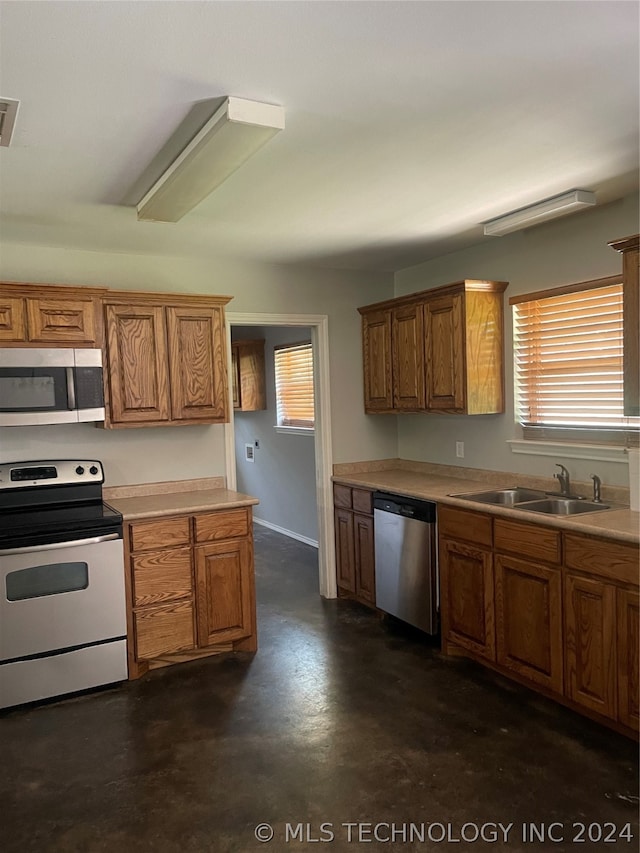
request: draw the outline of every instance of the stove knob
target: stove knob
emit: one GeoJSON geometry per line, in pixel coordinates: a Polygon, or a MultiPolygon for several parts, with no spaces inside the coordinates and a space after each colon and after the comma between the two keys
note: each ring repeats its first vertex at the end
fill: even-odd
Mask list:
{"type": "Polygon", "coordinates": [[[90,470],[90,474],[94,475],[98,474],[98,468],[95,466],[91,466],[89,470],[90,470]]]}
{"type": "Polygon", "coordinates": [[[84,474],[85,470],[82,466],[78,466],[75,470],[76,474],[80,475],[84,474]]]}

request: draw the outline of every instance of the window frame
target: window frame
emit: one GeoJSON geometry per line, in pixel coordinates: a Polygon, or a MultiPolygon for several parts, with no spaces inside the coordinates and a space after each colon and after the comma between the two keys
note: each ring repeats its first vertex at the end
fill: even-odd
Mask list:
{"type": "MultiPolygon", "coordinates": [[[[513,296],[508,300],[512,310],[512,323],[514,332],[513,349],[514,381],[514,415],[515,421],[522,431],[522,437],[525,441],[562,443],[600,445],[615,447],[638,447],[640,423],[633,423],[637,419],[626,417],[627,424],[617,427],[587,427],[567,425],[533,424],[522,423],[518,418],[519,398],[519,387],[517,366],[516,315],[515,306],[523,303],[539,301],[569,294],[604,288],[615,285],[623,285],[622,274],[606,277],[513,296]]],[[[623,367],[621,363],[621,380],[623,373],[623,367]]]]}
{"type": "Polygon", "coordinates": [[[287,434],[313,435],[315,430],[315,368],[313,347],[312,340],[307,340],[275,345],[273,349],[274,355],[274,380],[276,403],[276,418],[277,422],[274,428],[279,432],[287,434]],[[279,375],[277,352],[289,350],[299,350],[303,348],[310,353],[311,361],[311,402],[313,406],[313,421],[309,422],[308,418],[300,419],[289,418],[289,422],[282,422],[280,413],[281,407],[279,389],[278,391],[279,375]]]}

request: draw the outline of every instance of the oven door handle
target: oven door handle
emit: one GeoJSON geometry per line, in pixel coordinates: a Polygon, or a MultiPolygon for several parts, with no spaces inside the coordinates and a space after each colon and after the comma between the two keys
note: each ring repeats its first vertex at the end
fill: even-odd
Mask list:
{"type": "Polygon", "coordinates": [[[91,545],[116,540],[122,538],[118,532],[101,536],[88,538],[66,542],[24,547],[0,550],[0,556],[15,555],[40,552],[91,545]]]}

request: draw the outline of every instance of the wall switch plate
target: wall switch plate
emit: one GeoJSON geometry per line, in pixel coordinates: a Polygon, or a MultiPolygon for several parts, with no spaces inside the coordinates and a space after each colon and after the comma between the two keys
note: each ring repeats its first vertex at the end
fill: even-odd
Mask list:
{"type": "Polygon", "coordinates": [[[245,444],[245,461],[253,463],[255,461],[254,454],[254,448],[253,444],[245,444]]]}
{"type": "Polygon", "coordinates": [[[456,457],[460,458],[464,458],[464,442],[460,441],[456,441],[456,457]]]}
{"type": "Polygon", "coordinates": [[[260,442],[259,440],[255,440],[254,443],[255,449],[258,450],[260,449],[260,442]]]}

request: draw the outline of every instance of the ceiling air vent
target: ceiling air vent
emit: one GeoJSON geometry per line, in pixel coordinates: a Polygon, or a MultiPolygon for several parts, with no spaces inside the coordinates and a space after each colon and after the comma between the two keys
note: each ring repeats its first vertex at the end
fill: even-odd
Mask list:
{"type": "Polygon", "coordinates": [[[7,147],[10,143],[18,110],[19,101],[14,99],[0,98],[0,146],[7,147]]]}

